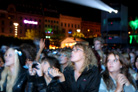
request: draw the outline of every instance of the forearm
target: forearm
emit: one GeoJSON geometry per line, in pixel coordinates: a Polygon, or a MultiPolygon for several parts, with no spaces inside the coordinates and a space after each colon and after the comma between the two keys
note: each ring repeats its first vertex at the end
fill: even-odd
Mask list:
{"type": "Polygon", "coordinates": [[[39,61],[41,53],[42,53],[43,49],[39,49],[38,53],[37,51],[36,59],[34,60],[39,61]]]}

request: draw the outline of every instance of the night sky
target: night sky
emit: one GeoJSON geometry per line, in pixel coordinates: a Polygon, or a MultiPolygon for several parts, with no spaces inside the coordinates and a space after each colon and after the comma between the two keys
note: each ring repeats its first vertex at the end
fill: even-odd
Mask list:
{"type": "MultiPolygon", "coordinates": [[[[57,7],[60,13],[61,12],[63,14],[72,16],[81,17],[82,17],[83,20],[88,20],[98,22],[102,21],[101,20],[101,10],[92,8],[90,7],[83,6],[81,5],[75,4],[68,2],[66,2],[62,0],[53,0],[53,2],[56,2],[57,7]]],[[[138,14],[137,7],[138,3],[134,0],[132,1],[134,2],[129,1],[128,3],[128,0],[100,0],[109,5],[109,3],[120,3],[128,7],[128,19],[132,19],[134,20],[137,16],[138,18],[138,14]]],[[[52,0],[48,0],[50,1],[52,0]]]]}
{"type": "MultiPolygon", "coordinates": [[[[80,5],[71,3],[70,2],[66,2],[62,0],[28,0],[30,1],[26,0],[18,0],[21,1],[25,1],[33,3],[35,1],[39,2],[43,2],[43,4],[47,5],[47,3],[52,3],[52,5],[56,6],[56,10],[57,9],[59,13],[66,15],[77,17],[81,17],[84,20],[89,21],[100,22],[101,20],[101,10],[96,9],[80,5]]],[[[136,0],[132,0],[134,1],[132,2],[129,0],[129,3],[128,0],[101,0],[105,3],[107,3],[107,4],[112,2],[124,4],[126,6],[128,6],[128,15],[129,17],[127,18],[136,19],[134,18],[138,17],[137,5],[138,5],[137,1],[136,0]]],[[[7,0],[0,0],[1,5],[3,1],[9,1],[7,0]]],[[[10,2],[15,1],[17,0],[9,0],[10,2]]]]}

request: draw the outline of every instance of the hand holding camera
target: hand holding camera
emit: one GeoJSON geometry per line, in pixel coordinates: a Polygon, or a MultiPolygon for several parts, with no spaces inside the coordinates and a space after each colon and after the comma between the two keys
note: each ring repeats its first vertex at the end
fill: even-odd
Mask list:
{"type": "Polygon", "coordinates": [[[48,74],[51,78],[58,77],[61,82],[64,81],[65,81],[65,79],[63,73],[60,72],[59,69],[55,68],[50,68],[49,66],[48,70],[48,74]]]}
{"type": "Polygon", "coordinates": [[[41,64],[37,62],[33,62],[33,63],[29,65],[29,74],[33,76],[33,75],[37,74],[38,76],[42,76],[43,74],[42,73],[41,64]]]}

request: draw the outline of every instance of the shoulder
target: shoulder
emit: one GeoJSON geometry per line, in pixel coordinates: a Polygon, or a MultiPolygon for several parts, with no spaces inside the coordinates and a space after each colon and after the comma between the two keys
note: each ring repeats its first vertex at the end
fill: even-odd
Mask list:
{"type": "Polygon", "coordinates": [[[99,92],[107,92],[106,85],[102,77],[100,81],[99,92]]]}

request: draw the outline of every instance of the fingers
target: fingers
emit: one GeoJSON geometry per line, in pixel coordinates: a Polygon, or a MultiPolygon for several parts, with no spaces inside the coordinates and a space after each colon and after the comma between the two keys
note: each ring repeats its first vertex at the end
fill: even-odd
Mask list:
{"type": "Polygon", "coordinates": [[[45,39],[43,40],[42,38],[40,41],[40,47],[42,50],[45,46],[45,39]]]}
{"type": "Polygon", "coordinates": [[[118,74],[117,77],[118,84],[119,82],[122,86],[125,85],[129,85],[130,84],[127,78],[124,74],[118,74]]]}
{"type": "Polygon", "coordinates": [[[32,64],[33,63],[29,64],[29,74],[32,76],[36,74],[36,71],[32,68],[32,64]]]}
{"type": "Polygon", "coordinates": [[[60,77],[62,73],[58,70],[60,69],[54,68],[48,68],[48,72],[50,75],[51,76],[52,75],[54,77],[60,77]]]}
{"type": "Polygon", "coordinates": [[[32,67],[34,63],[30,63],[32,64],[29,64],[29,74],[33,76],[34,75],[37,73],[38,76],[42,76],[42,72],[41,65],[40,63],[37,63],[36,67],[32,68],[32,67]]]}

